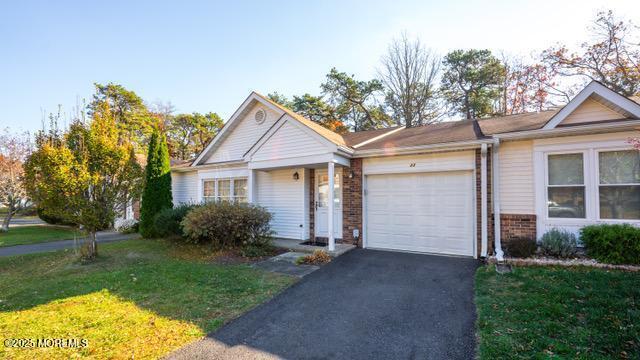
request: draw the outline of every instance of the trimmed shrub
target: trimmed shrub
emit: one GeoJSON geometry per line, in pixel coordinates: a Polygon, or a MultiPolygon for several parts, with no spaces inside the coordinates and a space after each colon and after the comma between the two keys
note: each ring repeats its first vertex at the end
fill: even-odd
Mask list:
{"type": "Polygon", "coordinates": [[[574,256],[577,252],[577,240],[574,234],[565,230],[554,228],[545,233],[542,237],[540,243],[540,247],[543,254],[561,258],[568,258],[574,256]]]}
{"type": "Polygon", "coordinates": [[[183,232],[181,223],[187,213],[199,205],[191,204],[182,204],[175,207],[161,210],[155,217],[154,220],[153,231],[155,235],[160,237],[179,236],[183,236],[183,232]]]}
{"type": "Polygon", "coordinates": [[[265,208],[252,204],[221,202],[211,202],[195,208],[186,215],[181,223],[184,234],[189,241],[196,243],[210,243],[213,247],[220,248],[255,246],[261,246],[271,243],[271,237],[273,233],[270,228],[271,215],[265,208]]]}
{"type": "Polygon", "coordinates": [[[628,224],[602,224],[586,226],[580,230],[581,240],[585,246],[588,255],[593,258],[601,262],[615,264],[640,264],[640,229],[628,224]]]}
{"type": "Polygon", "coordinates": [[[534,238],[520,237],[515,237],[510,239],[505,244],[504,249],[507,255],[512,257],[521,258],[527,258],[532,256],[536,253],[537,247],[536,242],[534,238]]]}
{"type": "Polygon", "coordinates": [[[171,182],[170,163],[165,134],[156,127],[151,136],[148,148],[145,183],[140,210],[140,232],[143,237],[147,238],[156,236],[153,226],[155,215],[162,210],[173,207],[172,203],[171,182]]]}
{"type": "Polygon", "coordinates": [[[38,217],[43,221],[49,224],[56,225],[63,225],[74,226],[78,224],[76,224],[66,221],[60,217],[52,216],[48,215],[42,208],[37,208],[36,211],[38,217]]]}
{"type": "Polygon", "coordinates": [[[270,243],[265,244],[252,244],[245,246],[240,250],[240,254],[244,257],[252,258],[257,257],[262,257],[274,255],[276,252],[276,248],[270,243]]]}

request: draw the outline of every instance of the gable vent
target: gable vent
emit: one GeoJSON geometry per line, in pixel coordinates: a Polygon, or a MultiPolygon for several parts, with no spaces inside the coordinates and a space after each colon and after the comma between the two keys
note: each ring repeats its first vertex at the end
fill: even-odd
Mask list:
{"type": "Polygon", "coordinates": [[[254,116],[256,123],[261,124],[265,121],[266,117],[266,114],[264,110],[261,109],[257,111],[254,116]]]}

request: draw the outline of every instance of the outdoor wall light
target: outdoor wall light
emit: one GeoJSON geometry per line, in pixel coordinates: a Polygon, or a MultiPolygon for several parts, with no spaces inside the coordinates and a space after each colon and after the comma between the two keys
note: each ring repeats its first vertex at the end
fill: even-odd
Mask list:
{"type": "Polygon", "coordinates": [[[299,176],[298,172],[295,172],[293,175],[293,179],[294,181],[298,181],[299,180],[299,176]]]}
{"type": "Polygon", "coordinates": [[[348,178],[351,179],[355,176],[354,172],[353,170],[349,170],[348,178]]]}

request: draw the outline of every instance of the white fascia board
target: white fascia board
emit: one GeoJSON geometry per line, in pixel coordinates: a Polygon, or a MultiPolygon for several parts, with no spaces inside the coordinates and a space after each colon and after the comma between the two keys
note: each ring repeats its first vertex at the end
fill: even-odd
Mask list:
{"type": "Polygon", "coordinates": [[[503,140],[516,140],[531,139],[565,135],[577,135],[586,133],[608,131],[616,131],[632,129],[640,127],[640,120],[626,120],[624,121],[613,121],[609,123],[603,123],[587,125],[579,125],[549,129],[542,129],[516,132],[502,133],[494,134],[492,137],[503,140]]]}
{"type": "Polygon", "coordinates": [[[365,150],[356,150],[353,157],[361,158],[368,157],[391,156],[417,153],[428,152],[433,152],[447,150],[453,151],[480,148],[482,144],[492,144],[494,139],[487,138],[489,139],[467,141],[446,143],[407,147],[365,150]]]}
{"type": "Polygon", "coordinates": [[[248,163],[248,168],[251,170],[264,170],[280,168],[298,167],[302,167],[311,165],[324,164],[331,162],[347,167],[350,166],[350,160],[340,155],[333,153],[326,153],[319,155],[312,155],[286,158],[274,160],[270,160],[252,161],[248,163]]]}
{"type": "Polygon", "coordinates": [[[553,129],[572,113],[585,101],[592,95],[596,94],[616,105],[638,118],[640,118],[640,105],[622,95],[619,94],[596,81],[593,81],[582,90],[565,106],[549,120],[543,128],[547,130],[553,129]]]}
{"type": "Polygon", "coordinates": [[[220,162],[196,166],[192,166],[180,168],[172,168],[171,171],[174,172],[188,172],[202,170],[214,169],[218,168],[241,167],[246,167],[247,163],[241,159],[237,160],[220,162]]]}

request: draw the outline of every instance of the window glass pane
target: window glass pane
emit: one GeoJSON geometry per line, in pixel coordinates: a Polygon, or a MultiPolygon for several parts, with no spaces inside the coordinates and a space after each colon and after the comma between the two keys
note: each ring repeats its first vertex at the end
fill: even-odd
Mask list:
{"type": "Polygon", "coordinates": [[[340,175],[338,174],[335,175],[334,184],[334,205],[335,207],[339,207],[340,205],[340,185],[341,187],[340,180],[340,175]]]}
{"type": "Polygon", "coordinates": [[[230,188],[231,184],[231,180],[219,180],[218,183],[218,197],[220,200],[224,200],[229,201],[230,199],[230,194],[231,190],[230,188]]]}
{"type": "Polygon", "coordinates": [[[580,154],[564,154],[548,155],[548,177],[549,185],[584,185],[583,160],[583,154],[579,153],[580,154]]]}
{"type": "Polygon", "coordinates": [[[585,218],[584,187],[580,186],[574,186],[572,187],[548,187],[548,213],[550,218],[585,218]]]}
{"type": "Polygon", "coordinates": [[[599,186],[600,210],[600,219],[640,219],[640,186],[599,186]]]}
{"type": "Polygon", "coordinates": [[[318,179],[318,206],[321,207],[327,207],[328,205],[328,175],[320,175],[318,179]]]}
{"type": "Polygon", "coordinates": [[[245,179],[235,179],[234,182],[234,197],[237,201],[242,202],[246,202],[247,192],[247,180],[245,179]]]}
{"type": "Polygon", "coordinates": [[[599,175],[601,184],[623,184],[640,183],[640,152],[635,150],[628,151],[621,151],[599,152],[599,175]]]}
{"type": "Polygon", "coordinates": [[[214,181],[204,181],[203,184],[204,187],[203,192],[203,196],[206,197],[210,197],[214,196],[215,188],[215,186],[214,181]]]}

